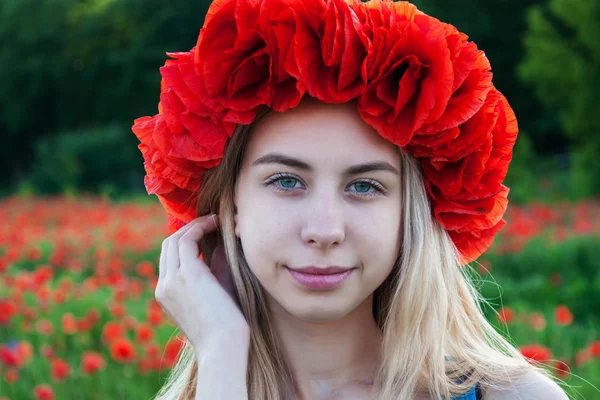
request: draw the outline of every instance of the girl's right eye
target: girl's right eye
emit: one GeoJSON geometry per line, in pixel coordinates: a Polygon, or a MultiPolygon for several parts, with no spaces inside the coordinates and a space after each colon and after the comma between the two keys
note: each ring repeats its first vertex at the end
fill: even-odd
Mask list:
{"type": "Polygon", "coordinates": [[[274,175],[265,182],[265,186],[273,186],[275,190],[286,192],[295,189],[294,184],[295,182],[299,182],[299,180],[291,175],[281,174],[279,173],[274,175]],[[278,185],[273,185],[276,183],[281,183],[278,185]]]}

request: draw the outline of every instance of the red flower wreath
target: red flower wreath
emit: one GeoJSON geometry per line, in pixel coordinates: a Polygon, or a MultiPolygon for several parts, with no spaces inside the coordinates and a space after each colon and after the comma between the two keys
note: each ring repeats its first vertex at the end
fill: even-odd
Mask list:
{"type": "Polygon", "coordinates": [[[156,194],[168,213],[170,231],[175,231],[196,217],[196,197],[204,171],[220,164],[227,141],[237,124],[250,124],[263,104],[279,112],[296,107],[305,93],[324,102],[341,103],[356,98],[360,116],[383,137],[413,154],[422,164],[434,216],[448,232],[467,263],[473,261],[490,246],[496,233],[506,223],[502,218],[507,206],[508,188],[502,184],[507,172],[518,130],[516,118],[506,99],[492,84],[491,66],[484,53],[456,28],[423,13],[410,3],[374,0],[364,3],[358,0],[214,0],[208,11],[196,45],[189,52],[167,53],[171,57],[160,70],[162,78],[158,115],[136,119],[132,129],[139,139],[146,172],[145,183],[148,194],[156,194]]]}

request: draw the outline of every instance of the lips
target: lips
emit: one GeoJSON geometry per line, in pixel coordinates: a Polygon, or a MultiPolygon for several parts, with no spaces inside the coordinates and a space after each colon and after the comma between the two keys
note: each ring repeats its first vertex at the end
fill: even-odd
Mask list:
{"type": "Polygon", "coordinates": [[[338,266],[318,267],[312,266],[307,267],[297,268],[287,268],[297,272],[308,274],[321,275],[330,275],[342,273],[350,270],[354,268],[351,268],[338,266]]]}

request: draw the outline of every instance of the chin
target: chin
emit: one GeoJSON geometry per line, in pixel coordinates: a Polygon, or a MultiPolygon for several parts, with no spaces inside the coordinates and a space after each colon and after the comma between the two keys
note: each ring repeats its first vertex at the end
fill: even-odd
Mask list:
{"type": "MultiPolygon", "coordinates": [[[[301,320],[309,322],[318,322],[333,321],[341,319],[347,315],[353,310],[350,304],[344,305],[335,305],[328,303],[322,299],[316,299],[312,301],[307,298],[301,298],[304,296],[293,296],[295,303],[293,304],[280,304],[280,307],[284,308],[289,314],[301,320]]],[[[288,302],[292,299],[286,299],[288,302]]]]}

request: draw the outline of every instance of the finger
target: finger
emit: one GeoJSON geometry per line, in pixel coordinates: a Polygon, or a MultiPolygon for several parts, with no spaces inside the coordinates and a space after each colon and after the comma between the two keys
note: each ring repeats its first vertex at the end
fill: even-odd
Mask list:
{"type": "Polygon", "coordinates": [[[216,216],[200,221],[180,238],[179,243],[179,249],[180,263],[185,264],[190,263],[199,258],[199,248],[198,243],[203,236],[208,233],[214,231],[218,228],[218,217],[216,216]]]}
{"type": "Polygon", "coordinates": [[[170,277],[177,271],[180,266],[180,262],[178,244],[180,238],[184,235],[191,229],[199,223],[207,220],[212,216],[208,215],[204,215],[191,221],[168,238],[168,242],[169,242],[167,254],[167,263],[169,267],[167,269],[167,273],[166,277],[170,277]]]}

